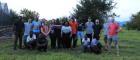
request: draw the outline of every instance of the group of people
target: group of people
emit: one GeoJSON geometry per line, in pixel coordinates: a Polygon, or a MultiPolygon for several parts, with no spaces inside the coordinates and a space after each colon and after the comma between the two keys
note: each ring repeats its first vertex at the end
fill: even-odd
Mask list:
{"type": "Polygon", "coordinates": [[[37,16],[35,16],[34,20],[30,19],[28,19],[28,22],[23,23],[23,18],[21,17],[19,17],[19,21],[14,24],[15,40],[14,47],[15,51],[17,48],[17,41],[19,41],[19,48],[22,48],[22,38],[23,40],[25,49],[26,48],[32,49],[36,49],[36,48],[40,51],[46,51],[48,46],[48,36],[49,36],[51,43],[51,47],[52,49],[59,48],[76,48],[77,46],[77,41],[80,40],[84,51],[91,51],[97,53],[101,53],[102,49],[102,46],[100,42],[100,35],[102,30],[104,31],[104,35],[105,47],[106,50],[111,51],[111,45],[112,39],[115,43],[115,46],[117,50],[117,53],[119,53],[118,40],[118,33],[120,29],[119,25],[116,21],[115,23],[115,19],[113,18],[109,20],[107,17],[105,20],[105,22],[102,27],[99,19],[96,19],[95,22],[92,22],[90,18],[89,19],[88,18],[86,23],[77,22],[76,19],[72,18],[67,21],[64,22],[60,22],[59,19],[52,19],[50,23],[46,23],[46,21],[48,20],[44,19],[39,20],[37,16]]]}

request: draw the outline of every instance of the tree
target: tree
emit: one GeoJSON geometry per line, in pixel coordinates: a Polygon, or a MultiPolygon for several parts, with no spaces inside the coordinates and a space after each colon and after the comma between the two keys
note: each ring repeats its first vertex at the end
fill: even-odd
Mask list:
{"type": "Polygon", "coordinates": [[[15,11],[11,10],[10,11],[10,21],[8,22],[12,22],[9,24],[14,24],[18,19],[18,15],[15,11]]]}
{"type": "Polygon", "coordinates": [[[136,13],[138,14],[132,15],[131,20],[132,21],[127,22],[126,28],[127,26],[128,29],[139,30],[140,30],[140,12],[136,13]]]}
{"type": "Polygon", "coordinates": [[[78,3],[75,10],[74,8],[74,13],[72,15],[80,21],[82,22],[86,22],[89,17],[91,18],[94,23],[95,18],[96,19],[99,19],[103,21],[103,16],[107,15],[108,13],[109,12],[113,9],[116,4],[116,2],[115,4],[113,0],[80,0],[79,5],[78,3]]]}
{"type": "Polygon", "coordinates": [[[39,13],[35,11],[27,10],[29,9],[24,8],[24,9],[20,11],[20,15],[21,13],[23,15],[25,20],[30,19],[34,19],[34,16],[39,16],[39,13]]]}

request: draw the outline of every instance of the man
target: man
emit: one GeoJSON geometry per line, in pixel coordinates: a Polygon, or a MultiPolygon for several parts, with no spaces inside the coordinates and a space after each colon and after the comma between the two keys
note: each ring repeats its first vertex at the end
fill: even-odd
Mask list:
{"type": "Polygon", "coordinates": [[[94,38],[97,38],[95,39],[100,40],[100,35],[99,37],[102,27],[99,21],[99,19],[96,19],[95,21],[94,34],[94,38]]]}
{"type": "Polygon", "coordinates": [[[24,24],[25,26],[24,37],[23,35],[24,39],[24,46],[27,47],[27,44],[26,43],[27,37],[30,33],[32,24],[31,23],[31,19],[29,19],[27,23],[26,21],[24,24]]]}
{"type": "Polygon", "coordinates": [[[33,34],[37,35],[36,36],[36,40],[34,46],[35,44],[35,47],[33,47],[34,50],[36,46],[37,44],[37,42],[39,38],[39,34],[41,33],[41,22],[38,18],[38,16],[36,16],[34,17],[35,21],[34,19],[32,23],[32,28],[31,28],[33,32],[33,34]]]}
{"type": "Polygon", "coordinates": [[[24,22],[21,20],[23,20],[21,16],[20,15],[19,19],[14,25],[15,38],[14,45],[14,50],[18,49],[16,48],[17,46],[17,41],[19,41],[19,47],[21,50],[22,46],[22,38],[24,30],[24,22]]]}
{"type": "Polygon", "coordinates": [[[111,52],[111,47],[112,39],[114,41],[116,50],[117,52],[117,56],[119,56],[119,52],[118,39],[118,33],[120,30],[119,24],[115,22],[115,19],[113,17],[112,21],[109,26],[109,30],[108,35],[109,33],[108,38],[108,43],[109,47],[108,45],[109,52],[111,52]]]}
{"type": "Polygon", "coordinates": [[[103,30],[104,38],[105,46],[105,50],[107,50],[107,45],[108,33],[109,21],[108,17],[105,18],[105,23],[103,25],[103,30]]]}
{"type": "Polygon", "coordinates": [[[86,30],[86,34],[89,39],[90,37],[90,41],[91,43],[93,32],[94,24],[91,20],[89,17],[88,22],[86,22],[85,26],[86,30]]]}
{"type": "MultiPolygon", "coordinates": [[[[56,40],[54,41],[57,41],[57,48],[62,48],[62,44],[61,33],[61,28],[62,26],[59,20],[60,19],[57,19],[54,26],[55,26],[54,31],[54,32],[56,36],[55,35],[56,39],[55,37],[56,40]]],[[[55,43],[55,45],[56,45],[56,44],[55,43]]]]}
{"type": "Polygon", "coordinates": [[[51,40],[51,47],[52,49],[56,48],[56,36],[54,31],[55,29],[54,23],[55,25],[55,19],[52,19],[51,22],[50,27],[50,31],[49,35],[51,40]]]}
{"type": "Polygon", "coordinates": [[[41,21],[39,21],[38,16],[35,16],[34,20],[35,19],[32,23],[32,30],[34,34],[35,34],[37,39],[38,39],[39,35],[41,31],[41,21]]]}
{"type": "Polygon", "coordinates": [[[81,41],[81,46],[82,44],[82,40],[84,37],[84,28],[83,23],[79,23],[77,30],[78,30],[77,35],[78,37],[81,41]]]}
{"type": "Polygon", "coordinates": [[[76,36],[77,32],[77,29],[78,25],[77,20],[76,22],[74,18],[73,17],[69,23],[70,27],[71,25],[72,33],[72,40],[73,44],[72,47],[75,48],[77,44],[77,34],[76,36]]]}

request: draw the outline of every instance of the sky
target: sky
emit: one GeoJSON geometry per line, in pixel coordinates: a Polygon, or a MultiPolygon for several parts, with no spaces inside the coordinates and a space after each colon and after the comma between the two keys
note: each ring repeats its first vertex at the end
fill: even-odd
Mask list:
{"type": "MultiPolygon", "coordinates": [[[[71,13],[72,13],[74,8],[76,8],[76,3],[77,5],[79,0],[1,0],[2,3],[7,3],[9,8],[14,10],[15,12],[16,10],[19,14],[19,11],[24,8],[25,8],[35,11],[39,12],[40,16],[40,18],[42,18],[51,19],[60,17],[65,16],[69,16],[70,14],[71,13]]],[[[140,0],[115,0],[115,2],[117,2],[116,8],[111,11],[114,12],[118,15],[119,15],[121,16],[118,18],[122,18],[118,20],[122,21],[126,21],[129,20],[131,15],[134,14],[136,14],[139,10],[140,12],[140,3],[139,5],[140,0]]]]}

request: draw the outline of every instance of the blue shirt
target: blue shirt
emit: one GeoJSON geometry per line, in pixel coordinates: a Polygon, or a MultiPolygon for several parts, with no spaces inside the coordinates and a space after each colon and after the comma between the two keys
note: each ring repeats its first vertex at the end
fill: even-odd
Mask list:
{"type": "Polygon", "coordinates": [[[25,28],[24,35],[29,35],[31,30],[32,23],[27,22],[25,23],[24,24],[25,28]]]}
{"type": "Polygon", "coordinates": [[[39,21],[35,21],[35,19],[32,23],[33,28],[33,32],[37,33],[40,32],[41,22],[42,21],[37,20],[39,21]]]}
{"type": "Polygon", "coordinates": [[[86,30],[87,35],[88,34],[92,34],[93,33],[93,29],[94,23],[92,22],[88,22],[85,24],[86,30]]]}

